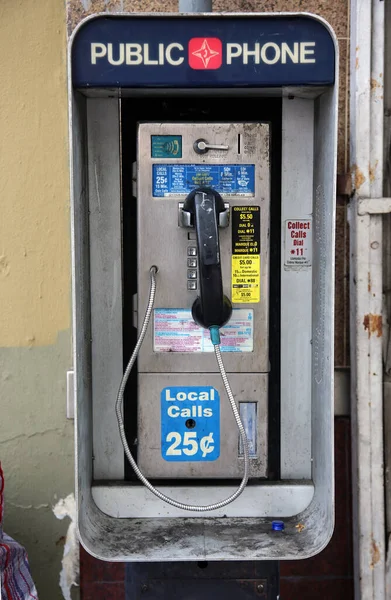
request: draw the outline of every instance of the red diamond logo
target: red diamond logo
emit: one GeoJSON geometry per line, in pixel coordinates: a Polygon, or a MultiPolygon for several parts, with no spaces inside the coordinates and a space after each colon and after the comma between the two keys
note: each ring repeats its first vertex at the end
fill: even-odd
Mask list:
{"type": "Polygon", "coordinates": [[[222,43],[220,39],[216,38],[192,38],[189,42],[188,50],[189,58],[189,64],[192,69],[201,70],[205,70],[218,69],[222,63],[222,43]]]}

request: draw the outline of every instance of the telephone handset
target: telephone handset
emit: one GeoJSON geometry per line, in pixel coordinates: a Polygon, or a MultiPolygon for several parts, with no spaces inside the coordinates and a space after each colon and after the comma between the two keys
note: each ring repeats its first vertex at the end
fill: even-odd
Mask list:
{"type": "Polygon", "coordinates": [[[197,188],[188,195],[181,210],[190,215],[189,224],[195,228],[199,261],[199,278],[200,294],[192,304],[192,315],[195,322],[201,326],[208,329],[213,326],[221,327],[229,321],[232,313],[232,304],[223,291],[218,227],[220,214],[227,212],[224,203],[219,193],[212,189],[204,188],[197,188]]]}

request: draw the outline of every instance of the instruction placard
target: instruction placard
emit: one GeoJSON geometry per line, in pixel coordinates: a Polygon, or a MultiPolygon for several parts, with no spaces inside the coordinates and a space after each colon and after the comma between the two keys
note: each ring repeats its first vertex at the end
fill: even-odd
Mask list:
{"type": "MultiPolygon", "coordinates": [[[[209,331],[196,324],[189,309],[178,309],[156,308],[154,312],[154,352],[213,352],[214,350],[210,337],[209,331]]],[[[221,347],[222,352],[253,352],[253,309],[234,309],[230,321],[220,329],[221,347]]]]}
{"type": "Polygon", "coordinates": [[[254,196],[255,184],[255,166],[250,164],[154,164],[152,176],[153,197],[170,197],[185,196],[192,190],[198,187],[211,187],[225,197],[237,196],[246,197],[254,196]]]}
{"type": "Polygon", "coordinates": [[[260,301],[260,206],[234,206],[232,209],[232,275],[231,279],[232,285],[231,295],[233,303],[256,303],[260,301]]]}
{"type": "Polygon", "coordinates": [[[290,219],[285,221],[285,258],[284,265],[290,267],[309,267],[312,263],[312,219],[290,219]]]}
{"type": "Polygon", "coordinates": [[[200,386],[184,387],[173,386],[164,388],[161,393],[161,450],[163,459],[167,461],[203,462],[216,460],[220,454],[220,400],[218,391],[210,386],[200,386]]]}

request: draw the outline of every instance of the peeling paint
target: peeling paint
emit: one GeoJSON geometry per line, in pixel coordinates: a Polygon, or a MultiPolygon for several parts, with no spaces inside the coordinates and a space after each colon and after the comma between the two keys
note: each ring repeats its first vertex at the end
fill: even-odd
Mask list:
{"type": "Polygon", "coordinates": [[[371,557],[370,568],[373,569],[377,563],[381,560],[381,555],[380,550],[374,539],[372,537],[371,553],[371,557]]]}
{"type": "Polygon", "coordinates": [[[373,183],[375,179],[375,173],[378,166],[379,161],[377,160],[376,160],[374,165],[373,166],[369,165],[369,176],[371,183],[373,183]]]}
{"type": "Polygon", "coordinates": [[[371,90],[376,90],[378,88],[382,88],[383,86],[384,85],[376,80],[377,79],[371,78],[370,83],[371,90]]]}
{"type": "Polygon", "coordinates": [[[356,165],[352,165],[352,171],[354,175],[355,187],[357,191],[363,184],[366,180],[366,178],[363,173],[361,169],[356,165]]]}
{"type": "Polygon", "coordinates": [[[302,523],[298,523],[295,527],[298,531],[300,533],[305,529],[305,525],[302,523]]]}
{"type": "Polygon", "coordinates": [[[368,338],[370,338],[372,334],[377,334],[377,338],[382,336],[382,315],[379,315],[370,313],[365,315],[363,321],[364,329],[368,331],[368,338]]]}

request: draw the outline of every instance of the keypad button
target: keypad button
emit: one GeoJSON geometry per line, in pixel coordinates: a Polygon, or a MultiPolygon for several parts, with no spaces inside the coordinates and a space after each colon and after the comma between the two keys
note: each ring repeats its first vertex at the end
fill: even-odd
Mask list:
{"type": "Polygon", "coordinates": [[[197,277],[197,271],[195,270],[189,269],[187,272],[187,278],[190,279],[196,279],[197,277]]]}
{"type": "Polygon", "coordinates": [[[195,258],[188,258],[187,262],[187,266],[192,268],[196,268],[197,266],[197,259],[195,258]]]}
{"type": "Polygon", "coordinates": [[[187,250],[188,256],[197,256],[197,248],[195,247],[188,247],[188,252],[187,250]]]}
{"type": "Polygon", "coordinates": [[[190,290],[196,290],[197,288],[197,281],[188,281],[187,284],[187,289],[190,290]]]}

